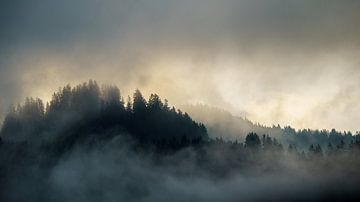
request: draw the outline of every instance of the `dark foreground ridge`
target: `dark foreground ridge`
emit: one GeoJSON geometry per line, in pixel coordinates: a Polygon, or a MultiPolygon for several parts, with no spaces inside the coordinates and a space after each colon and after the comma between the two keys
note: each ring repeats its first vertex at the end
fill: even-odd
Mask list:
{"type": "Polygon", "coordinates": [[[12,108],[4,121],[0,135],[0,201],[98,201],[260,201],[359,201],[360,142],[356,136],[346,137],[340,134],[337,143],[329,141],[326,147],[321,144],[310,144],[307,149],[298,148],[299,144],[294,137],[289,145],[265,134],[249,133],[243,142],[233,141],[225,141],[220,138],[209,138],[205,126],[195,121],[186,113],[169,106],[167,100],[163,101],[155,93],[146,101],[139,90],[134,91],[133,99],[129,98],[125,102],[116,86],[104,86],[100,88],[94,80],[72,88],[68,85],[54,94],[51,101],[45,106],[40,99],[27,98],[24,104],[12,108]]]}

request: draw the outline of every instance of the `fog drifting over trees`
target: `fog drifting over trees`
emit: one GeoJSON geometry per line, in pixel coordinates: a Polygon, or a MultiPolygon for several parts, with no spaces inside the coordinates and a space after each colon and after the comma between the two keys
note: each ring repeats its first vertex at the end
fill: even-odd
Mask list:
{"type": "MultiPolygon", "coordinates": [[[[140,90],[135,90],[132,98],[124,99],[117,86],[105,85],[101,87],[93,80],[73,87],[68,85],[53,94],[51,101],[45,104],[38,98],[29,98],[22,104],[12,108],[6,117],[1,130],[0,155],[0,201],[170,201],[325,201],[358,201],[359,188],[357,184],[360,178],[358,171],[360,164],[360,146],[359,135],[329,131],[307,130],[296,131],[290,127],[281,128],[280,126],[269,127],[253,124],[248,120],[235,118],[235,123],[246,123],[253,131],[243,135],[240,129],[238,138],[233,137],[236,127],[229,125],[230,130],[226,132],[222,126],[217,128],[210,124],[209,132],[205,125],[192,118],[187,112],[176,109],[156,94],[151,94],[150,99],[145,99],[140,90]]],[[[209,113],[213,110],[218,113],[220,126],[225,120],[219,111],[202,106],[196,109],[209,113]]],[[[234,118],[229,115],[228,119],[231,123],[234,118]]]]}

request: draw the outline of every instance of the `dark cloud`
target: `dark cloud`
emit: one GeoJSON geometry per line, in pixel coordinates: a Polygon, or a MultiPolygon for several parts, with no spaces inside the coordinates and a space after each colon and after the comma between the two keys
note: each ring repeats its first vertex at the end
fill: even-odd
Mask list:
{"type": "Polygon", "coordinates": [[[2,43],[11,42],[18,45],[65,46],[74,43],[97,43],[94,39],[103,42],[117,40],[123,38],[154,45],[159,43],[183,48],[194,46],[208,46],[218,45],[227,40],[252,46],[257,43],[262,44],[285,45],[292,44],[298,46],[303,46],[298,40],[305,41],[312,46],[317,45],[336,44],[344,42],[359,42],[359,10],[360,3],[356,1],[305,1],[284,1],[280,0],[262,1],[253,1],[247,0],[237,1],[231,0],[219,2],[214,0],[184,1],[162,1],[158,0],[148,1],[99,1],[95,0],[87,1],[50,1],[36,0],[30,2],[16,3],[12,1],[4,2],[1,9],[2,17],[0,22],[2,29],[1,39],[2,43]]]}

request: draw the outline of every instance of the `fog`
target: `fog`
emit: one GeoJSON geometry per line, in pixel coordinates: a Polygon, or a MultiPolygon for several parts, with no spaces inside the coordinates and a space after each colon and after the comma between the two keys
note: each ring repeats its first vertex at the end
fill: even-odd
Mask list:
{"type": "Polygon", "coordinates": [[[83,202],[142,201],[337,201],[359,201],[360,135],[358,121],[360,117],[360,1],[354,0],[222,0],[104,0],[36,0],[20,2],[2,0],[0,10],[0,201],[56,202],[69,201],[83,202]],[[88,79],[93,79],[108,86],[101,89],[96,82],[88,79]],[[125,103],[128,94],[134,99],[125,103]]]}
{"type": "Polygon", "coordinates": [[[16,3],[11,1],[4,1],[1,8],[0,37],[0,114],[4,115],[11,104],[21,102],[26,96],[37,96],[49,101],[51,96],[50,92],[67,83],[74,84],[93,78],[100,82],[119,85],[125,94],[129,94],[136,88],[140,88],[147,95],[153,91],[169,99],[174,105],[203,103],[229,110],[238,115],[269,125],[274,124],[291,125],[297,128],[336,128],[340,130],[359,130],[356,122],[359,118],[359,64],[360,21],[359,2],[354,0],[346,1],[289,1],[273,0],[269,1],[231,0],[219,2],[211,0],[185,1],[101,1],[48,1],[36,0],[31,2],[16,3]]]}
{"type": "Polygon", "coordinates": [[[210,108],[193,108],[200,110],[195,114],[209,113],[209,133],[203,124],[197,122],[185,112],[175,109],[171,104],[152,93],[147,101],[139,90],[134,91],[133,99],[125,103],[117,86],[104,86],[100,88],[96,81],[91,81],[72,87],[68,85],[55,92],[46,108],[41,99],[27,98],[23,104],[12,109],[7,115],[0,131],[0,197],[1,201],[133,201],[239,201],[357,201],[358,197],[360,136],[334,131],[305,130],[296,133],[294,129],[275,126],[271,128],[253,124],[247,120],[234,117],[228,112],[210,108]],[[279,136],[262,135],[263,132],[272,135],[279,132],[279,136]],[[215,132],[213,124],[221,125],[215,132]],[[287,141],[278,138],[284,135],[287,141]],[[244,130],[236,134],[239,128],[244,130]],[[228,136],[229,141],[222,138],[228,136]]]}
{"type": "Polygon", "coordinates": [[[191,200],[202,201],[239,201],[239,199],[246,201],[307,201],[352,199],[358,189],[356,183],[358,178],[354,165],[339,165],[331,164],[326,171],[320,165],[310,164],[303,164],[304,162],[290,156],[284,157],[279,164],[271,165],[264,159],[261,165],[255,165],[238,170],[234,169],[224,160],[220,160],[229,155],[221,149],[212,148],[212,153],[220,155],[219,159],[223,165],[217,172],[229,172],[223,174],[227,177],[216,177],[216,173],[209,172],[212,168],[198,165],[196,159],[198,154],[189,148],[180,151],[173,155],[156,160],[151,155],[138,155],[128,148],[129,142],[117,137],[100,148],[90,150],[80,146],[62,157],[55,165],[48,170],[34,165],[25,165],[21,170],[9,172],[14,174],[3,188],[2,196],[5,201],[110,201],[124,200],[129,201],[187,201],[191,200]]]}

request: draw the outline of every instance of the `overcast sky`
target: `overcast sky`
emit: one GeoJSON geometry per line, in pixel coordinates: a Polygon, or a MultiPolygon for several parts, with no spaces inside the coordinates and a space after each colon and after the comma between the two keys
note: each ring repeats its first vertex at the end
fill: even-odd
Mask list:
{"type": "Polygon", "coordinates": [[[130,94],[137,87],[146,95],[155,92],[168,99],[170,103],[177,105],[192,103],[203,103],[231,110],[235,114],[245,116],[254,121],[266,124],[292,125],[297,128],[335,128],[355,131],[360,130],[359,122],[360,118],[360,1],[354,0],[227,0],[222,1],[214,0],[76,0],[38,0],[24,1],[2,0],[0,8],[0,114],[4,114],[10,104],[20,102],[27,96],[36,96],[48,100],[53,92],[67,83],[74,84],[94,79],[100,83],[117,84],[125,95],[130,94]]]}

